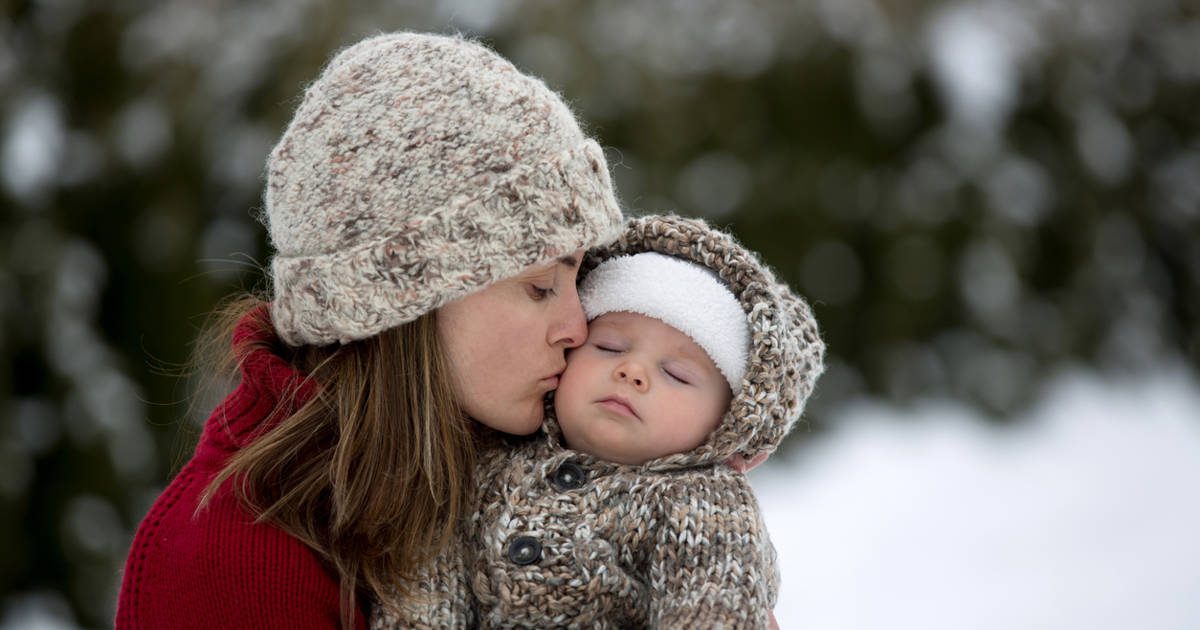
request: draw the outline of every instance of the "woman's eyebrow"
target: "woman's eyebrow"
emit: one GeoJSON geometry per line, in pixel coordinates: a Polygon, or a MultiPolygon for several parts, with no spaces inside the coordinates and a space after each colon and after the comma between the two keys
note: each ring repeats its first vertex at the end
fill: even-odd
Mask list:
{"type": "MultiPolygon", "coordinates": [[[[553,275],[557,268],[553,263],[547,263],[547,266],[539,268],[528,269],[517,277],[528,279],[540,279],[553,275]]],[[[555,262],[573,269],[579,264],[579,260],[573,255],[568,255],[557,258],[555,262]]]]}

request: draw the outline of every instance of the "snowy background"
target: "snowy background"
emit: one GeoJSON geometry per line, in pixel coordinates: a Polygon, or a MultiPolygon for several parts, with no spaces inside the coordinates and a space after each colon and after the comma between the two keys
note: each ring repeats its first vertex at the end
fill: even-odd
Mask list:
{"type": "Polygon", "coordinates": [[[754,478],[781,556],[784,587],[778,614],[784,628],[1200,628],[1196,481],[1200,474],[1200,1],[1190,0],[368,0],[349,4],[311,0],[15,0],[0,3],[0,532],[0,628],[101,628],[111,625],[122,566],[137,523],[190,451],[211,403],[196,400],[187,368],[192,340],[218,299],[262,284],[270,249],[260,222],[263,160],[291,115],[298,96],[333,50],[378,31],[412,29],[477,36],[562,93],[604,148],[628,213],[665,212],[702,217],[733,232],[811,302],[829,347],[828,366],[801,426],[754,478]]]}
{"type": "Polygon", "coordinates": [[[1076,369],[1052,379],[1035,407],[1008,428],[995,428],[964,406],[948,401],[924,401],[903,409],[877,403],[854,403],[835,415],[832,431],[807,448],[770,461],[750,474],[779,556],[783,582],[776,614],[781,628],[857,629],[992,629],[1183,630],[1200,628],[1200,402],[1200,387],[1187,371],[1168,367],[1137,378],[1115,381],[1076,369]]]}

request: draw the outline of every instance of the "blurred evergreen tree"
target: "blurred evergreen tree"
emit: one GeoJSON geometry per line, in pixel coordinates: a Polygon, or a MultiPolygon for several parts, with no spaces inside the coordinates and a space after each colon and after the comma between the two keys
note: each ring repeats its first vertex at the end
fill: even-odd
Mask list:
{"type": "Polygon", "coordinates": [[[91,627],[111,624],[119,573],[134,526],[190,449],[209,403],[187,410],[193,382],[180,377],[202,317],[222,295],[262,285],[268,250],[258,214],[263,161],[301,92],[333,49],[374,31],[403,28],[474,33],[563,92],[608,148],[620,192],[630,212],[680,212],[727,226],[812,300],[831,351],[831,366],[799,435],[818,430],[831,409],[854,396],[873,395],[900,401],[943,394],[972,401],[1002,420],[1035,396],[1042,378],[1072,361],[1128,372],[1180,357],[1195,368],[1200,358],[1200,183],[1200,19],[1195,2],[899,2],[876,0],[793,2],[521,2],[361,3],[350,9],[310,1],[92,3],[48,0],[0,3],[0,319],[0,410],[0,533],[12,541],[0,564],[8,624],[42,613],[91,627]]]}

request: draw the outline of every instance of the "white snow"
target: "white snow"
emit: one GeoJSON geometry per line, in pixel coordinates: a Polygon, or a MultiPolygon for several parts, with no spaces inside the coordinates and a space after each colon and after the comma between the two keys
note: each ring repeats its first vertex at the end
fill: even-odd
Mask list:
{"type": "Polygon", "coordinates": [[[1132,379],[1109,380],[1091,373],[1072,372],[1056,377],[1030,412],[1007,427],[990,424],[969,409],[950,402],[926,402],[906,411],[865,401],[836,414],[831,431],[750,473],[781,562],[782,587],[776,614],[781,628],[860,629],[1147,629],[1200,628],[1200,404],[1200,385],[1184,367],[1132,379]]]}

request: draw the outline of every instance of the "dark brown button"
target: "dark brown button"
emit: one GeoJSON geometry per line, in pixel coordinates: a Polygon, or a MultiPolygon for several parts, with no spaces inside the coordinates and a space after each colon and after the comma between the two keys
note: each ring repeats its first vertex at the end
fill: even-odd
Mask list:
{"type": "Polygon", "coordinates": [[[520,536],[513,539],[509,546],[507,553],[509,560],[518,565],[528,565],[533,564],[539,561],[541,557],[542,547],[540,542],[535,538],[528,536],[520,536]]]}
{"type": "Polygon", "coordinates": [[[552,484],[557,488],[564,491],[576,489],[581,487],[585,484],[587,477],[585,471],[578,465],[572,462],[563,462],[554,472],[551,477],[552,484]]]}

